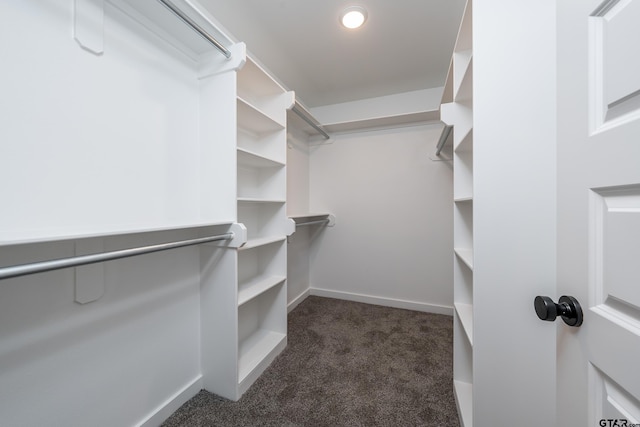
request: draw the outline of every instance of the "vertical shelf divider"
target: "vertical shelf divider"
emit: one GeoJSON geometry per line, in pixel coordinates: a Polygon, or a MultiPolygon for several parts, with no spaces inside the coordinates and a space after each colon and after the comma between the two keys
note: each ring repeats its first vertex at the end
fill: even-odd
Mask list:
{"type": "Polygon", "coordinates": [[[473,222],[473,98],[472,0],[467,0],[453,54],[441,107],[441,118],[444,123],[453,127],[454,221],[454,365],[453,384],[461,427],[471,427],[473,423],[473,301],[473,222]]]}
{"type": "Polygon", "coordinates": [[[245,246],[237,250],[237,270],[238,280],[236,288],[237,328],[237,356],[235,370],[236,375],[233,393],[228,398],[238,400],[286,346],[287,342],[286,278],[287,272],[287,237],[292,232],[286,212],[286,115],[294,100],[294,94],[285,90],[252,59],[248,57],[245,65],[238,73],[236,108],[237,118],[237,190],[236,198],[238,221],[247,227],[248,240],[245,246]]]}

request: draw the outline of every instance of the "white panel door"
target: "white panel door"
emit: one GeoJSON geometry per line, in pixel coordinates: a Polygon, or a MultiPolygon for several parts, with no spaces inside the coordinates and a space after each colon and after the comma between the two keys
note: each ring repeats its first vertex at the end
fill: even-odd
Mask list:
{"type": "Polygon", "coordinates": [[[640,424],[640,256],[640,0],[591,0],[575,1],[563,0],[558,3],[558,266],[558,295],[572,295],[581,302],[584,312],[584,324],[576,329],[557,321],[557,426],[620,426],[640,424]]]}

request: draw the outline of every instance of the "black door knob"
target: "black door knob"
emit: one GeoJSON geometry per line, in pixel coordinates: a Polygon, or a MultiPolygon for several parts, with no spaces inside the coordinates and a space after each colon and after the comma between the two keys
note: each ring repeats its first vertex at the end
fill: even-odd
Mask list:
{"type": "Polygon", "coordinates": [[[558,303],[554,303],[552,299],[546,296],[537,296],[534,301],[534,305],[537,316],[542,320],[549,321],[554,321],[557,317],[559,315],[567,325],[577,327],[581,325],[583,321],[583,311],[578,301],[572,296],[561,296],[558,303]]]}

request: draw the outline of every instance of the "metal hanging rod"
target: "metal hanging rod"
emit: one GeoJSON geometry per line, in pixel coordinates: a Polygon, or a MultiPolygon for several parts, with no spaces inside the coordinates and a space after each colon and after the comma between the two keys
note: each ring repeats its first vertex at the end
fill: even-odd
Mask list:
{"type": "Polygon", "coordinates": [[[453,128],[453,126],[445,125],[441,134],[440,138],[436,147],[436,156],[440,155],[441,152],[453,128]]]}
{"type": "Polygon", "coordinates": [[[0,280],[12,278],[49,271],[90,264],[113,260],[172,249],[223,240],[230,240],[234,238],[234,233],[231,233],[187,240],[166,243],[113,251],[72,257],[13,266],[0,268],[0,280]]]}
{"type": "Polygon", "coordinates": [[[330,139],[330,137],[320,126],[316,124],[303,112],[298,109],[295,104],[294,105],[291,110],[295,113],[302,119],[311,126],[322,135],[326,139],[330,139]]]}
{"type": "Polygon", "coordinates": [[[198,24],[185,14],[168,0],[158,0],[179,18],[189,26],[196,32],[215,47],[227,58],[231,58],[231,52],[217,40],[198,24]]]}
{"type": "Polygon", "coordinates": [[[312,221],[301,223],[296,223],[296,227],[303,226],[305,226],[317,224],[329,223],[330,221],[331,220],[327,218],[327,219],[312,221]]]}

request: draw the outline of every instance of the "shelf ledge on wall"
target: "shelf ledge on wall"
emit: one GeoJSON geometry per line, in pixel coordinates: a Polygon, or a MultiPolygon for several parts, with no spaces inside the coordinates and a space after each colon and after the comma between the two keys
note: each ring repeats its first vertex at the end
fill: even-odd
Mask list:
{"type": "Polygon", "coordinates": [[[326,140],[330,139],[330,135],[326,131],[323,125],[309,112],[310,111],[295,99],[293,106],[287,111],[288,126],[302,131],[309,140],[326,140]]]}
{"type": "Polygon", "coordinates": [[[335,104],[314,107],[310,110],[327,131],[331,133],[346,133],[378,130],[427,124],[438,123],[440,118],[440,107],[443,88],[438,87],[428,89],[416,90],[407,92],[348,101],[335,104]]]}
{"type": "Polygon", "coordinates": [[[230,221],[214,222],[195,222],[144,224],[132,224],[128,226],[124,226],[116,225],[110,228],[104,227],[97,231],[96,227],[74,228],[65,229],[55,228],[39,230],[29,233],[19,230],[15,232],[0,230],[0,246],[49,242],[66,241],[70,240],[117,236],[135,234],[201,228],[222,226],[230,224],[230,221]]]}
{"type": "Polygon", "coordinates": [[[396,115],[371,118],[367,119],[336,123],[332,123],[323,125],[326,130],[333,133],[345,133],[356,132],[366,130],[374,130],[419,124],[438,123],[440,120],[440,114],[439,110],[430,110],[396,115]]]}
{"type": "Polygon", "coordinates": [[[336,219],[334,215],[329,213],[305,213],[307,214],[290,215],[289,218],[294,222],[296,227],[304,226],[309,225],[320,225],[325,224],[326,226],[333,227],[335,224],[336,219]]]}

